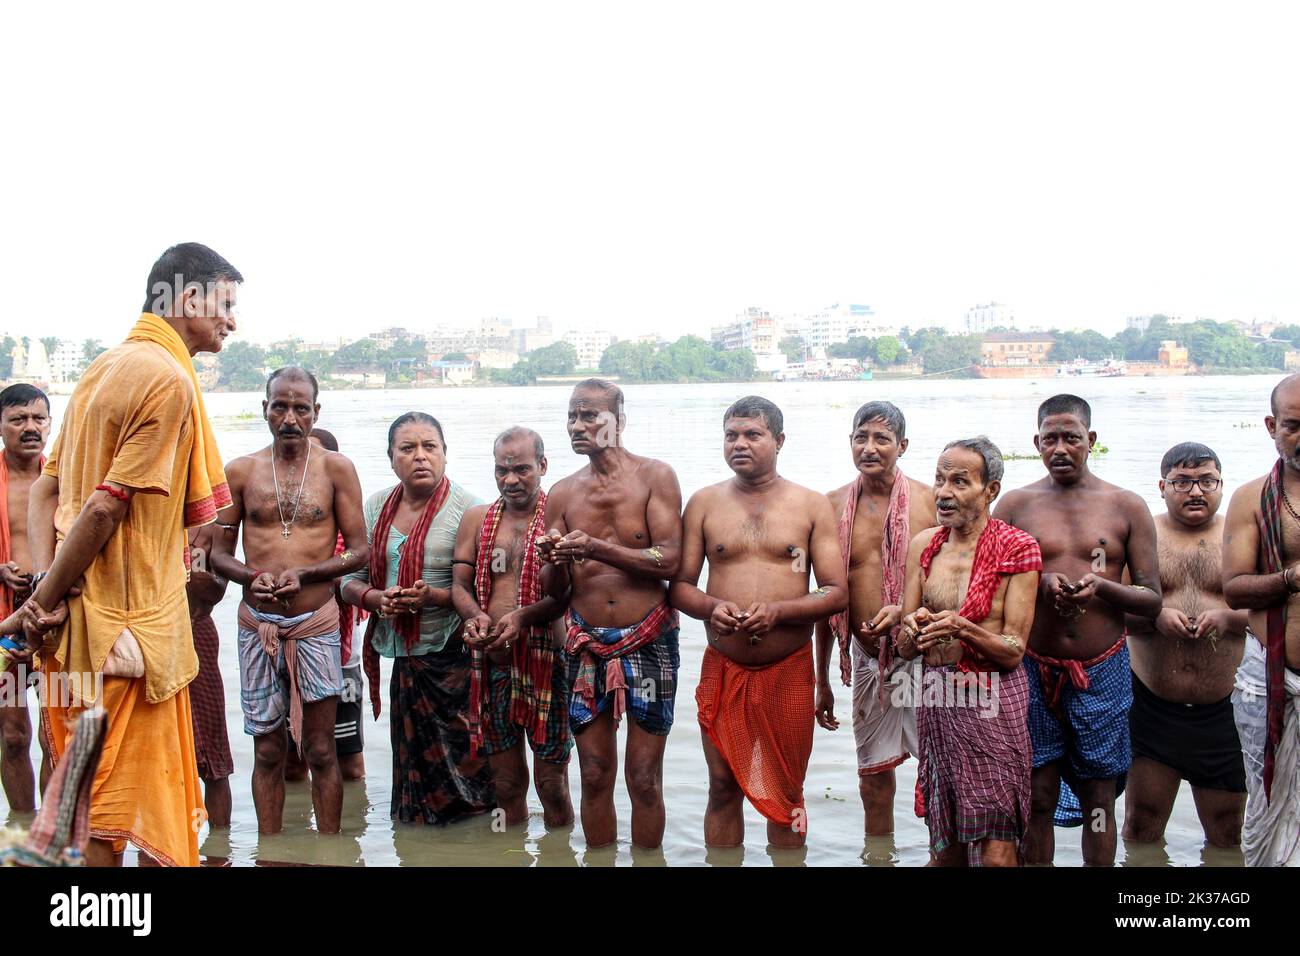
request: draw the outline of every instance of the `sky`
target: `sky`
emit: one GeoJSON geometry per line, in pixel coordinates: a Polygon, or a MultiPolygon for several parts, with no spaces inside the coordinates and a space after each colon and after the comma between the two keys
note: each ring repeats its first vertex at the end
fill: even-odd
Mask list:
{"type": "Polygon", "coordinates": [[[1021,324],[1120,331],[1127,316],[1163,312],[1190,318],[1300,320],[1299,60],[1292,49],[1298,15],[1284,3],[585,3],[364,4],[9,4],[0,15],[0,77],[6,97],[0,253],[11,287],[1,331],[114,341],[138,315],[151,262],[175,241],[203,241],[243,271],[238,335],[253,341],[350,339],[390,325],[425,331],[501,316],[525,324],[544,314],[558,327],[674,337],[724,323],[750,305],[785,314],[842,302],[869,303],[885,323],[958,325],[973,304],[1007,302],[1021,324]]]}

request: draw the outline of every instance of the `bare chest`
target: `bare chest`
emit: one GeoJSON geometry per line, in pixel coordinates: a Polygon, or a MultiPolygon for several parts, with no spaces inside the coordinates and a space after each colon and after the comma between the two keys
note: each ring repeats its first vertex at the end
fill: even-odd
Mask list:
{"type": "Polygon", "coordinates": [[[649,492],[640,481],[622,486],[611,483],[584,482],[578,485],[565,507],[565,522],[570,530],[580,530],[592,536],[616,540],[626,547],[645,548],[654,543],[650,539],[646,514],[649,501],[649,492]]]}
{"type": "Polygon", "coordinates": [[[529,544],[525,540],[526,523],[522,521],[507,523],[503,521],[498,528],[489,557],[489,566],[494,579],[494,586],[502,584],[501,578],[506,578],[513,582],[521,571],[525,547],[529,544]]]}
{"type": "Polygon", "coordinates": [[[1281,516],[1282,522],[1284,558],[1287,562],[1293,562],[1300,559],[1300,521],[1294,518],[1284,508],[1281,516]]]}
{"type": "Polygon", "coordinates": [[[16,535],[26,536],[27,527],[27,508],[31,482],[18,479],[11,476],[7,492],[8,530],[11,536],[16,535]]]}
{"type": "Polygon", "coordinates": [[[850,569],[855,571],[880,567],[882,559],[882,548],[885,532],[885,523],[887,516],[887,498],[883,510],[873,498],[860,502],[855,514],[852,532],[850,558],[850,569]]]}
{"type": "Polygon", "coordinates": [[[958,610],[963,602],[968,588],[973,558],[973,547],[964,547],[959,550],[947,542],[934,558],[923,584],[923,605],[932,611],[958,610]]]}
{"type": "Polygon", "coordinates": [[[260,480],[245,487],[244,498],[246,520],[255,525],[275,527],[284,525],[310,527],[333,521],[333,487],[323,475],[310,474],[305,482],[294,481],[291,487],[284,479],[277,482],[260,480]]]}
{"type": "Polygon", "coordinates": [[[812,523],[805,515],[793,509],[776,508],[760,503],[751,507],[725,506],[705,518],[704,527],[706,555],[711,563],[724,563],[757,559],[770,563],[795,563],[797,571],[805,571],[810,566],[809,547],[812,523]]]}
{"type": "Polygon", "coordinates": [[[1044,496],[1019,513],[1017,525],[1037,538],[1042,553],[1045,570],[1061,570],[1068,574],[1083,573],[1084,568],[1113,580],[1118,580],[1127,559],[1128,521],[1116,512],[1115,503],[1105,496],[1089,499],[1058,501],[1044,496]]]}
{"type": "Polygon", "coordinates": [[[1158,558],[1162,590],[1167,596],[1186,589],[1205,593],[1222,594],[1221,542],[1217,536],[1207,537],[1170,539],[1162,537],[1158,544],[1158,558]]]}

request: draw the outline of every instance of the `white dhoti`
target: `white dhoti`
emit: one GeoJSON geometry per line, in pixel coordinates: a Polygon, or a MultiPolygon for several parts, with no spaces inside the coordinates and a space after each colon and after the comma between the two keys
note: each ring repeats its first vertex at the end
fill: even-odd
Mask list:
{"type": "Polygon", "coordinates": [[[892,769],[917,752],[917,730],[915,706],[920,683],[920,657],[910,661],[895,657],[886,675],[883,704],[881,700],[881,675],[878,661],[866,653],[854,639],[851,650],[853,666],[852,677],[853,726],[857,751],[859,774],[865,776],[892,769]]]}
{"type": "Polygon", "coordinates": [[[1300,867],[1300,676],[1288,669],[1284,672],[1285,704],[1282,732],[1274,756],[1274,772],[1271,789],[1271,800],[1265,798],[1263,783],[1264,752],[1267,738],[1266,651],[1253,635],[1248,634],[1243,660],[1238,670],[1231,699],[1245,764],[1248,794],[1242,836],[1242,848],[1247,866],[1277,866],[1300,867]]]}

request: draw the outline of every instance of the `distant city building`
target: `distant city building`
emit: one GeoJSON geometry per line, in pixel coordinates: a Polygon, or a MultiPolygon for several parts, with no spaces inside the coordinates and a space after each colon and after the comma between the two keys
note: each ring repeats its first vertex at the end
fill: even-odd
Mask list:
{"type": "Polygon", "coordinates": [[[366,388],[383,388],[386,383],[386,371],[378,368],[371,368],[364,370],[356,370],[344,372],[334,372],[329,375],[330,378],[366,388]]]}
{"type": "Polygon", "coordinates": [[[1013,311],[1010,306],[995,302],[984,305],[977,305],[967,310],[965,317],[965,325],[967,334],[983,334],[997,328],[1016,330],[1016,321],[1013,311]]]}
{"type": "Polygon", "coordinates": [[[589,331],[579,330],[569,330],[562,339],[572,345],[577,353],[577,367],[583,369],[597,369],[604,352],[614,341],[612,334],[602,330],[589,331]]]}
{"type": "Polygon", "coordinates": [[[497,349],[484,349],[476,351],[467,351],[467,356],[476,361],[480,369],[511,369],[520,359],[519,354],[513,350],[497,349]]]}
{"type": "Polygon", "coordinates": [[[437,361],[429,363],[429,375],[435,380],[443,384],[459,385],[472,383],[475,372],[475,362],[467,361],[437,361]]]}
{"type": "Polygon", "coordinates": [[[774,372],[786,366],[786,356],[779,350],[779,343],[782,336],[781,322],[766,311],[756,307],[750,307],[732,323],[712,329],[712,340],[715,347],[727,351],[750,350],[755,357],[758,369],[765,372],[774,372]]]}
{"type": "Polygon", "coordinates": [[[78,371],[84,356],[83,345],[70,340],[61,340],[49,359],[52,381],[60,383],[74,381],[78,376],[78,371]]]}
{"type": "Polygon", "coordinates": [[[540,348],[548,346],[554,343],[554,338],[551,320],[545,316],[540,316],[536,318],[536,323],[533,327],[513,328],[511,334],[515,350],[523,355],[540,348]]]}
{"type": "Polygon", "coordinates": [[[40,386],[49,384],[51,379],[51,370],[44,345],[39,338],[29,337],[30,349],[25,349],[20,339],[11,350],[12,367],[10,383],[24,382],[40,386]]]}
{"type": "Polygon", "coordinates": [[[795,315],[787,324],[787,331],[799,336],[807,348],[825,347],[846,342],[852,337],[876,337],[883,334],[892,334],[896,330],[884,328],[869,305],[836,303],[814,312],[795,315]]]}
{"type": "Polygon", "coordinates": [[[1172,368],[1187,368],[1189,363],[1189,355],[1187,347],[1178,347],[1176,340],[1164,340],[1161,344],[1158,354],[1158,364],[1163,367],[1172,368]]]}
{"type": "Polygon", "coordinates": [[[1136,316],[1126,318],[1126,329],[1136,330],[1140,334],[1145,335],[1150,326],[1153,316],[1147,315],[1145,316],[1136,316]]]}
{"type": "Polygon", "coordinates": [[[483,339],[497,339],[508,338],[512,331],[512,320],[496,317],[480,318],[478,333],[483,339]]]}
{"type": "Polygon", "coordinates": [[[780,335],[780,328],[778,320],[765,311],[755,307],[751,307],[729,324],[712,329],[712,339],[715,346],[723,350],[732,351],[748,348],[756,354],[769,354],[777,352],[780,335]]]}
{"type": "Polygon", "coordinates": [[[369,334],[368,338],[376,343],[381,350],[388,349],[400,342],[406,342],[411,340],[412,336],[405,328],[393,327],[377,332],[373,332],[369,334]]]}
{"type": "Polygon", "coordinates": [[[1009,332],[1005,333],[985,333],[981,339],[981,355],[985,365],[1029,366],[1050,364],[1048,356],[1055,341],[1050,335],[1035,333],[1009,332]]]}

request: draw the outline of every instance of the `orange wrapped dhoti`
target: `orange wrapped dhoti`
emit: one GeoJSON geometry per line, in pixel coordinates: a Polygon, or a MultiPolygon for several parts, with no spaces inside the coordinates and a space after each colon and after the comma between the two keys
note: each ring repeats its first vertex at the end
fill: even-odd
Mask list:
{"type": "MultiPolygon", "coordinates": [[[[92,787],[90,805],[90,837],[112,843],[115,852],[123,852],[127,840],[163,865],[199,866],[198,831],[204,821],[203,804],[197,770],[188,687],[156,704],[146,702],[144,678],[104,677],[101,705],[107,713],[107,728],[101,758],[92,787]]],[[[75,719],[84,708],[47,707],[49,740],[56,763],[63,758],[75,719]]]]}
{"type": "Polygon", "coordinates": [[[704,654],[696,697],[700,727],[727,762],[739,786],[756,809],[771,823],[789,827],[796,821],[795,810],[804,815],[803,783],[812,748],[814,727],[814,679],[812,643],[808,643],[781,661],[761,667],[749,667],[736,663],[709,646],[704,654]]]}

